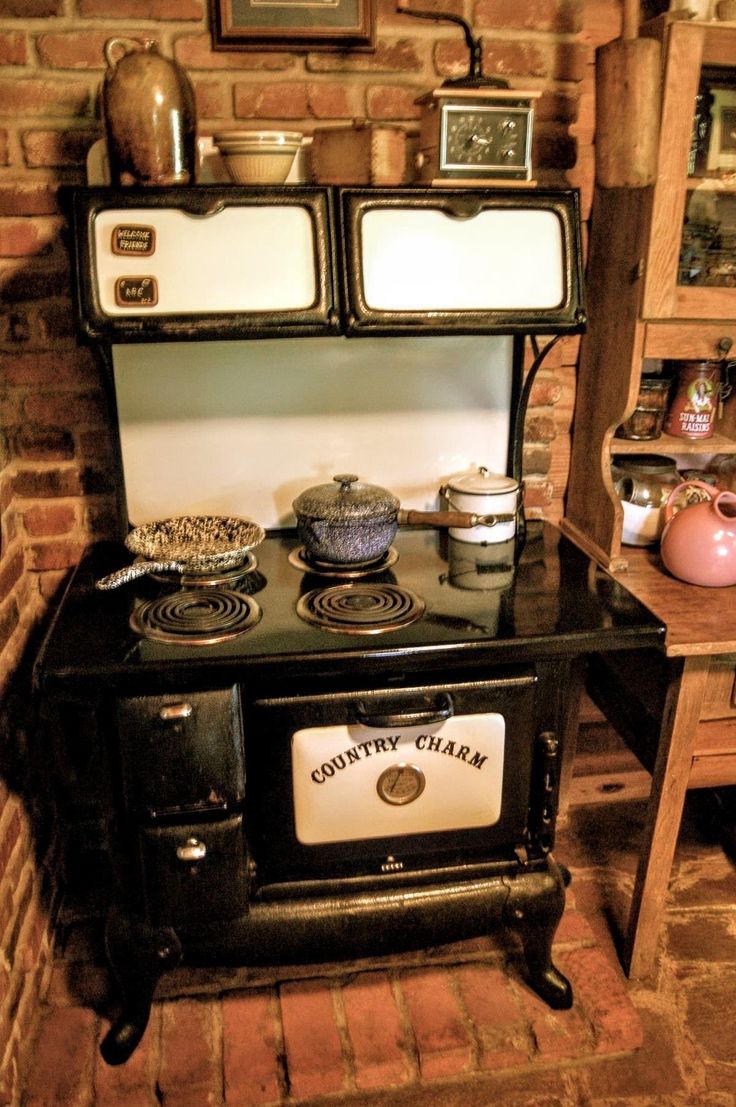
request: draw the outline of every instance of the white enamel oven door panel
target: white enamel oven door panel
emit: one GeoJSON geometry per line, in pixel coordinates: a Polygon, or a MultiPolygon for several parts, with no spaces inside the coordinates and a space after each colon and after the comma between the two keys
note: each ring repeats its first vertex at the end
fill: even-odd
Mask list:
{"type": "Polygon", "coordinates": [[[513,858],[515,847],[524,843],[528,822],[537,715],[537,674],[532,666],[496,669],[484,679],[390,686],[259,699],[246,706],[246,831],[259,882],[380,874],[469,861],[513,858]]]}
{"type": "Polygon", "coordinates": [[[499,713],[491,712],[452,718],[428,725],[382,729],[359,725],[305,728],[294,733],[292,741],[292,777],[297,839],[305,845],[495,825],[501,810],[505,733],[505,718],[499,713]]]}

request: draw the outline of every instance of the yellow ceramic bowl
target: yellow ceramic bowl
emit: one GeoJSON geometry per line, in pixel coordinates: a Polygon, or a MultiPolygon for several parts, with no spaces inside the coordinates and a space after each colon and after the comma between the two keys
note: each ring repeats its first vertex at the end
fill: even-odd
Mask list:
{"type": "Polygon", "coordinates": [[[303,137],[299,132],[249,131],[231,131],[214,134],[213,139],[217,145],[231,179],[237,183],[251,184],[255,183],[276,184],[286,180],[303,137]]]}

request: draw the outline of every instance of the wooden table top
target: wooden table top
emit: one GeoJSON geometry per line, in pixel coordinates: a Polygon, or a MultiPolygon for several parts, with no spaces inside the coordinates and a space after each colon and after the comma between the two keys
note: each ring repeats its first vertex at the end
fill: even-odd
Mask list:
{"type": "Polygon", "coordinates": [[[651,548],[623,547],[622,552],[628,560],[628,569],[616,574],[616,579],[667,625],[665,648],[668,656],[683,656],[730,653],[736,651],[736,587],[712,588],[687,584],[672,577],[663,566],[658,550],[651,548]]]}

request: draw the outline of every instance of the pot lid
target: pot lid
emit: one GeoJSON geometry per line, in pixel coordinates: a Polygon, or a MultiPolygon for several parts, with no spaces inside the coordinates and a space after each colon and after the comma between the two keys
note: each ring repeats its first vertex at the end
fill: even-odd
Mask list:
{"type": "Polygon", "coordinates": [[[394,520],[399,507],[399,500],[389,492],[381,487],[360,482],[358,476],[353,474],[338,474],[333,479],[333,483],[315,486],[304,491],[293,502],[294,512],[303,518],[339,523],[366,520],[394,520]]]}
{"type": "Polygon", "coordinates": [[[447,479],[447,487],[452,491],[479,495],[484,494],[496,494],[512,492],[518,490],[518,481],[510,477],[490,472],[486,467],[481,466],[476,469],[455,474],[447,479]]]}

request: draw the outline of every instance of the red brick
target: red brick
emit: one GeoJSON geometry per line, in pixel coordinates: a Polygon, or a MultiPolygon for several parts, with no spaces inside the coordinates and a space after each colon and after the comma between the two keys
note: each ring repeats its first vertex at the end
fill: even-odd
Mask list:
{"type": "Polygon", "coordinates": [[[279,989],[289,1089],[289,1094],[294,1098],[313,1096],[348,1090],[340,1036],[336,1025],[331,984],[325,981],[285,984],[279,989]]]}
{"type": "Polygon", "coordinates": [[[477,0],[474,9],[474,25],[477,31],[486,28],[494,29],[498,27],[542,31],[553,31],[559,33],[576,33],[582,28],[583,0],[526,0],[522,5],[516,0],[477,0]]]}
{"type": "Polygon", "coordinates": [[[271,83],[264,85],[247,84],[243,82],[236,82],[234,89],[234,111],[237,118],[270,118],[293,119],[306,117],[308,110],[307,87],[302,82],[289,83],[271,83]]]}
{"type": "Polygon", "coordinates": [[[628,997],[625,981],[619,968],[596,945],[561,952],[557,958],[560,970],[569,977],[577,1003],[585,1010],[588,1019],[595,1029],[595,1053],[602,1054],[634,1050],[640,1047],[643,1041],[643,1030],[639,1015],[628,997]]]}
{"type": "Polygon", "coordinates": [[[91,94],[88,86],[79,82],[60,80],[45,80],[29,79],[21,81],[10,78],[0,78],[0,113],[12,116],[46,115],[67,117],[85,115],[89,113],[91,105],[91,94]]]}
{"type": "Polygon", "coordinates": [[[42,168],[84,166],[89,148],[100,136],[99,132],[80,130],[67,131],[57,130],[39,129],[24,131],[20,138],[27,166],[33,168],[42,168]]]}
{"type": "Polygon", "coordinates": [[[20,467],[13,480],[13,491],[18,495],[25,498],[65,496],[79,494],[82,490],[79,471],[72,465],[50,467],[40,464],[36,467],[20,467]]]}
{"type": "Polygon", "coordinates": [[[39,253],[47,246],[48,240],[41,232],[41,228],[35,223],[28,219],[5,219],[0,221],[0,256],[7,257],[24,257],[39,253]]]}
{"type": "Polygon", "coordinates": [[[77,333],[74,322],[69,299],[50,300],[45,302],[41,301],[34,305],[33,317],[37,327],[38,345],[54,344],[58,339],[74,339],[77,333]]]}
{"type": "Polygon", "coordinates": [[[366,99],[366,116],[371,119],[392,121],[403,120],[412,120],[419,117],[421,110],[414,102],[419,94],[419,90],[402,86],[384,85],[373,85],[367,90],[366,99]]]}
{"type": "Polygon", "coordinates": [[[557,429],[552,415],[542,414],[530,415],[527,419],[525,425],[525,436],[527,440],[537,443],[549,443],[553,441],[557,434],[557,429]]]}
{"type": "Polygon", "coordinates": [[[353,1049],[356,1083],[358,1088],[394,1087],[407,1083],[415,1077],[410,1057],[410,1045],[407,1041],[389,979],[384,973],[360,974],[343,987],[342,995],[348,1030],[353,1049]]]}
{"type": "Polygon", "coordinates": [[[75,1007],[51,1008],[43,1017],[33,1053],[33,1059],[25,1089],[24,1107],[88,1107],[97,1035],[97,1018],[90,1009],[75,1007]]]}
{"type": "Polygon", "coordinates": [[[558,379],[552,375],[545,376],[540,374],[533,383],[529,398],[529,407],[547,406],[551,406],[555,404],[560,400],[562,393],[562,388],[558,379]]]}
{"type": "Polygon", "coordinates": [[[26,19],[64,15],[64,0],[0,0],[0,17],[18,17],[26,19]]]}
{"type": "Polygon", "coordinates": [[[64,534],[72,530],[76,520],[74,508],[67,504],[57,504],[41,503],[25,509],[22,514],[24,523],[27,533],[33,536],[50,536],[64,534]]]}
{"type": "MultiPolygon", "coordinates": [[[[146,1031],[139,1045],[125,1064],[117,1066],[108,1066],[97,1051],[93,1085],[96,1102],[105,1107],[152,1107],[156,1102],[156,1081],[159,1057],[159,1049],[161,1030],[161,1013],[160,1004],[154,1004],[146,1031]]],[[[100,1034],[100,1041],[110,1027],[107,1021],[103,1021],[100,1034]]]]}
{"type": "Polygon", "coordinates": [[[596,940],[588,918],[579,911],[568,907],[565,911],[555,934],[555,943],[583,942],[590,945],[596,940]]]}
{"type": "Polygon", "coordinates": [[[25,65],[28,60],[28,41],[26,35],[18,32],[0,33],[0,65],[25,65]]]}
{"type": "Polygon", "coordinates": [[[81,0],[78,6],[79,14],[84,17],[97,17],[117,19],[168,21],[174,20],[201,21],[204,15],[204,5],[198,0],[81,0]]]}
{"type": "Polygon", "coordinates": [[[8,266],[0,278],[0,295],[5,302],[18,304],[32,300],[41,300],[53,295],[68,292],[69,278],[68,268],[63,270],[59,267],[51,269],[46,265],[32,267],[25,258],[21,263],[15,266],[8,266]]]}
{"type": "Polygon", "coordinates": [[[510,980],[505,972],[490,965],[478,964],[459,965],[455,972],[459,992],[466,1011],[475,1028],[481,1047],[480,1068],[492,1071],[497,1069],[523,1065],[529,1062],[532,1050],[529,1024],[523,1016],[510,980]]]}
{"type": "Polygon", "coordinates": [[[422,1079],[429,1080],[470,1071],[473,1061],[473,1043],[457,998],[452,988],[450,974],[442,969],[411,971],[400,975],[400,985],[410,1017],[418,1051],[422,1079]]]}
{"type": "Polygon", "coordinates": [[[308,84],[307,89],[308,113],[316,119],[351,119],[363,115],[363,103],[362,90],[348,86],[343,83],[326,82],[308,84]]]}
{"type": "Polygon", "coordinates": [[[69,33],[41,34],[36,37],[36,47],[41,64],[54,69],[92,69],[105,67],[104,45],[109,37],[109,32],[85,32],[77,30],[69,33]]]}
{"type": "Polygon", "coordinates": [[[281,1100],[283,1076],[278,1061],[281,1050],[281,1041],[277,1002],[272,992],[253,992],[225,996],[222,1002],[224,1099],[227,1107],[239,1107],[243,1104],[256,1105],[276,1103],[281,1100]]]}
{"type": "Polygon", "coordinates": [[[71,541],[61,542],[47,541],[49,542],[30,544],[27,548],[29,571],[42,572],[72,567],[78,563],[84,551],[84,543],[71,541]]]}
{"type": "Polygon", "coordinates": [[[101,396],[97,393],[77,394],[66,392],[48,393],[42,394],[31,394],[26,397],[24,404],[24,412],[27,419],[40,427],[49,426],[64,426],[70,424],[101,424],[104,420],[104,409],[101,396]]]}
{"type": "Polygon", "coordinates": [[[418,41],[406,38],[391,40],[379,40],[374,52],[361,54],[354,52],[342,52],[334,54],[321,54],[313,53],[308,56],[308,70],[313,72],[419,72],[424,68],[422,59],[417,50],[418,41]]]}
{"type": "Polygon", "coordinates": [[[222,117],[229,113],[230,107],[230,90],[223,83],[213,80],[195,80],[193,84],[194,89],[197,115],[198,119],[218,117],[222,117]]]}
{"type": "Polygon", "coordinates": [[[592,1053],[591,1031],[578,1001],[570,1010],[555,1011],[528,988],[524,988],[520,993],[523,1010],[530,1021],[538,1055],[546,1061],[559,1061],[566,1058],[577,1057],[592,1053]]]}
{"type": "Polygon", "coordinates": [[[49,385],[69,385],[90,387],[98,381],[99,374],[90,360],[78,350],[67,352],[59,351],[49,352],[23,353],[4,356],[0,355],[0,362],[8,384],[36,388],[49,385]]]}
{"type": "Polygon", "coordinates": [[[162,1003],[161,1059],[158,1084],[162,1104],[166,1107],[202,1107],[221,1103],[221,1058],[214,1016],[215,1004],[192,1000],[162,1003]]]}
{"type": "Polygon", "coordinates": [[[14,446],[17,457],[28,460],[57,461],[69,460],[74,457],[74,441],[71,433],[67,431],[51,429],[40,431],[33,428],[22,429],[14,441],[14,446]]]}
{"type": "Polygon", "coordinates": [[[229,71],[244,70],[273,71],[282,71],[294,68],[296,63],[294,55],[287,53],[248,51],[240,53],[212,51],[210,34],[199,34],[195,35],[184,35],[177,38],[175,46],[175,57],[182,65],[196,69],[225,69],[229,71]]]}

